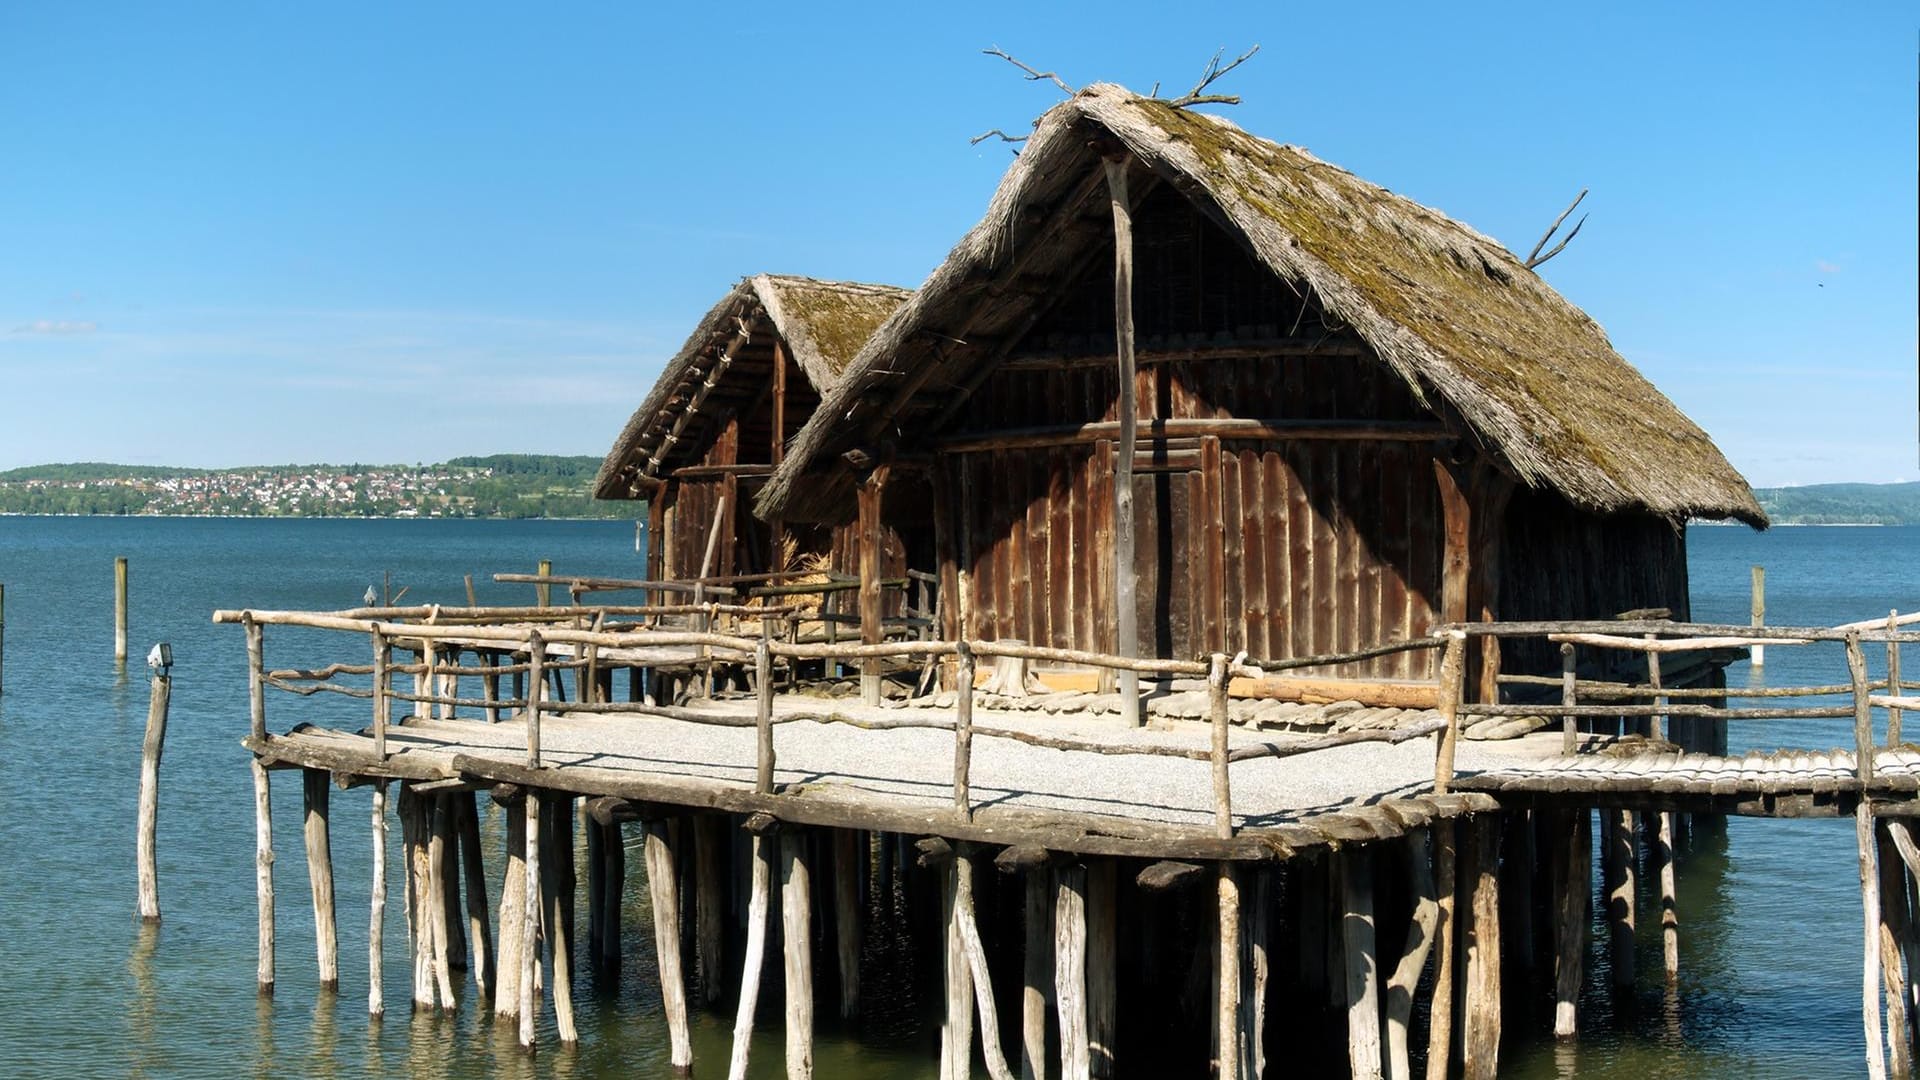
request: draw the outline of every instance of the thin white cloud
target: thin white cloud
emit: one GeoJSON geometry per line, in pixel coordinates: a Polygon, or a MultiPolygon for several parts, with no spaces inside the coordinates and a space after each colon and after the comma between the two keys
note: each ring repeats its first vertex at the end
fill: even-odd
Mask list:
{"type": "Polygon", "coordinates": [[[97,324],[91,321],[41,319],[15,327],[12,333],[19,334],[54,336],[67,336],[93,333],[98,329],[97,324]]]}
{"type": "Polygon", "coordinates": [[[1842,268],[1839,264],[1823,259],[1816,259],[1814,264],[1817,271],[1823,274],[1836,274],[1840,272],[1842,268]]]}

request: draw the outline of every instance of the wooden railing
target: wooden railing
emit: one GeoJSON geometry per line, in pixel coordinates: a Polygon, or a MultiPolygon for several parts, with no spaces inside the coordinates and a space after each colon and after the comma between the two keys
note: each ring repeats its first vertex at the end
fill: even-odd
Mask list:
{"type": "Polygon", "coordinates": [[[1402,651],[1444,649],[1439,714],[1396,730],[1361,730],[1232,746],[1228,685],[1234,677],[1261,677],[1269,670],[1215,653],[1202,660],[1140,658],[995,641],[904,640],[865,645],[780,640],[773,632],[776,620],[762,619],[760,637],[610,623],[611,617],[655,614],[668,608],[578,606],[563,608],[452,608],[360,609],[335,613],[292,611],[219,611],[214,622],[243,624],[247,631],[253,693],[252,735],[257,744],[266,740],[265,688],[306,696],[324,692],[371,700],[374,753],[385,760],[393,700],[411,703],[422,716],[452,717],[458,709],[479,709],[489,722],[514,713],[526,723],[527,766],[542,768],[542,717],[557,708],[575,714],[659,716],[715,726],[754,726],[757,733],[755,787],[760,794],[774,793],[775,727],[803,719],[871,730],[922,729],[952,731],[954,738],[952,801],[961,819],[971,819],[973,746],[976,735],[1058,750],[1210,762],[1215,833],[1220,839],[1233,837],[1231,765],[1364,743],[1396,743],[1435,735],[1435,789],[1447,792],[1457,734],[1463,634],[1457,632],[1379,646],[1358,654],[1285,660],[1284,667],[1323,666],[1402,651]],[[1210,745],[1204,749],[1163,743],[1110,741],[975,724],[973,686],[979,660],[1005,657],[1163,678],[1204,678],[1209,700],[1210,745]],[[855,663],[871,658],[953,662],[956,690],[951,716],[878,716],[828,711],[774,715],[774,666],[777,661],[855,663]],[[756,702],[753,718],[636,700],[613,701],[600,675],[615,666],[646,667],[657,661],[633,658],[632,650],[697,649],[707,661],[751,665],[756,702]],[[370,664],[336,663],[309,669],[266,669],[263,630],[269,624],[364,635],[373,647],[370,664]],[[500,676],[524,677],[525,689],[501,696],[500,676]],[[481,678],[482,697],[461,696],[459,679],[481,678]],[[574,671],[576,694],[568,703],[556,673],[574,671]],[[412,692],[392,686],[395,676],[414,676],[412,692]],[[413,662],[393,662],[395,648],[414,654],[413,662]],[[365,687],[338,682],[347,676],[368,676],[365,687]]]}
{"type": "Polygon", "coordinates": [[[1920,698],[1905,695],[1920,685],[1901,681],[1900,646],[1920,641],[1920,613],[1897,614],[1833,627],[1763,627],[1681,623],[1658,620],[1462,624],[1444,629],[1473,638],[1540,638],[1557,646],[1563,666],[1559,676],[1504,674],[1497,680],[1505,687],[1558,688],[1558,700],[1512,704],[1489,702],[1463,704],[1460,711],[1471,716],[1538,716],[1561,719],[1565,753],[1579,749],[1579,721],[1646,717],[1648,736],[1664,740],[1674,718],[1710,720],[1853,719],[1856,773],[1863,784],[1872,780],[1874,749],[1872,709],[1886,710],[1886,747],[1901,743],[1903,710],[1920,708],[1920,698]],[[1662,680],[1662,656],[1765,646],[1811,646],[1819,642],[1844,645],[1848,682],[1780,687],[1671,687],[1662,680]],[[1644,658],[1645,682],[1579,679],[1579,649],[1636,654],[1644,658]],[[1849,701],[1800,705],[1732,706],[1727,699],[1807,699],[1848,695],[1849,701]],[[1885,645],[1887,676],[1869,679],[1865,648],[1871,644],[1885,645]]]}

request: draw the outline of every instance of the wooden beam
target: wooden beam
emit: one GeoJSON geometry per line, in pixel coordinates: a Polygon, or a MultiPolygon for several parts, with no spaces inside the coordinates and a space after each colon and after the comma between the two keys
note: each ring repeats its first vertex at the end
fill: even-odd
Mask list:
{"type": "MultiPolygon", "coordinates": [[[[1119,390],[1116,456],[1113,468],[1115,501],[1113,534],[1116,620],[1116,652],[1125,657],[1138,656],[1133,475],[1137,420],[1132,302],[1133,280],[1133,248],[1130,204],[1127,193],[1128,161],[1125,157],[1110,157],[1103,162],[1113,219],[1117,382],[1119,390]]],[[[1144,711],[1140,706],[1138,672],[1123,671],[1117,676],[1123,716],[1135,723],[1144,722],[1144,711]]]]}
{"type": "MultiPolygon", "coordinates": [[[[858,489],[859,605],[862,644],[875,645],[883,641],[881,573],[880,565],[883,523],[883,501],[889,466],[883,462],[871,472],[858,489]]],[[[861,660],[861,684],[863,701],[870,706],[879,704],[881,696],[881,661],[876,657],[861,660]]]]}
{"type": "Polygon", "coordinates": [[[1471,900],[1465,943],[1466,965],[1462,1040],[1463,1076],[1468,1080],[1493,1080],[1497,1075],[1502,1022],[1498,874],[1500,814],[1490,813],[1473,816],[1468,826],[1468,838],[1462,856],[1462,885],[1468,889],[1471,900]]]}
{"type": "MultiPolygon", "coordinates": [[[[676,853],[674,821],[655,819],[644,822],[644,857],[655,938],[656,962],[669,1034],[670,1063],[676,1071],[687,1071],[693,1067],[684,970],[681,946],[680,894],[676,853]]],[[[613,844],[619,844],[619,825],[613,825],[613,844]]],[[[610,928],[611,933],[617,934],[617,928],[610,928]]]]}
{"type": "Polygon", "coordinates": [[[810,1080],[813,1075],[813,1000],[811,912],[811,878],[808,854],[808,836],[800,830],[788,829],[780,834],[781,866],[781,900],[785,1021],[785,1060],[787,1080],[810,1080]]]}
{"type": "MultiPolygon", "coordinates": [[[[1352,340],[1330,341],[1320,337],[1286,337],[1237,341],[1225,344],[1153,345],[1136,349],[1136,361],[1141,365],[1183,362],[1230,361],[1279,357],[1363,357],[1371,354],[1364,344],[1352,340]]],[[[1049,371],[1106,366],[1112,359],[1112,352],[1087,353],[1034,351],[1009,354],[1000,370],[1049,371]]]]}
{"type": "Polygon", "coordinates": [[[1060,1080],[1090,1080],[1090,1050],[1088,1045],[1086,996],[1086,871],[1084,866],[1058,866],[1054,875],[1056,888],[1054,924],[1054,989],[1058,1015],[1061,1063],[1060,1080]]]}
{"type": "Polygon", "coordinates": [[[1364,847],[1337,852],[1332,856],[1342,899],[1341,921],[1345,967],[1345,994],[1350,1075],[1356,1080],[1381,1080],[1383,1063],[1379,982],[1372,874],[1370,851],[1364,847]]]}
{"type": "MultiPolygon", "coordinates": [[[[1419,421],[1377,421],[1232,418],[1157,418],[1142,422],[1135,430],[1153,446],[1175,439],[1222,438],[1237,441],[1289,442],[1304,441],[1434,442],[1452,437],[1441,424],[1419,421]]],[[[965,432],[933,441],[938,449],[951,453],[1040,448],[1088,444],[1120,435],[1126,423],[1122,420],[965,432]]]]}

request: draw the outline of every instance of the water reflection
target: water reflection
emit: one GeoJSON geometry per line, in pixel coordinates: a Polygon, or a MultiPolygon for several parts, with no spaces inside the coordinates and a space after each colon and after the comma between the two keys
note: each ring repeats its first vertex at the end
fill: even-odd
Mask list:
{"type": "Polygon", "coordinates": [[[133,981],[133,994],[126,1016],[132,1061],[131,1070],[134,1075],[143,1076],[160,1066],[164,1051],[160,1043],[157,1021],[158,998],[153,969],[153,961],[160,930],[159,924],[142,921],[137,925],[134,943],[128,959],[128,971],[133,981]]]}

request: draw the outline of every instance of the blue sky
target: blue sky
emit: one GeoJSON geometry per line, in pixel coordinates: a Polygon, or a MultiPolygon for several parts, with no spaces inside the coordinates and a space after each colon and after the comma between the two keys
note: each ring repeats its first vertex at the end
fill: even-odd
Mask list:
{"type": "Polygon", "coordinates": [[[1060,96],[978,51],[995,44],[1078,85],[1099,80],[1183,90],[1217,48],[1265,47],[1221,88],[1246,97],[1232,118],[1460,218],[1523,253],[1574,192],[1589,186],[1587,228],[1543,273],[1718,442],[1756,485],[1916,478],[1916,16],[1911,5],[1670,5],[1609,11],[1368,5],[1353,12],[1269,3],[1169,7],[1000,5],[545,5],[7,4],[0,24],[0,468],[65,459],[214,466],[267,462],[428,461],[483,451],[602,453],[694,321],[738,276],[766,270],[917,285],[982,212],[1009,152],[967,138],[992,126],[1018,130],[1060,96]]]}

